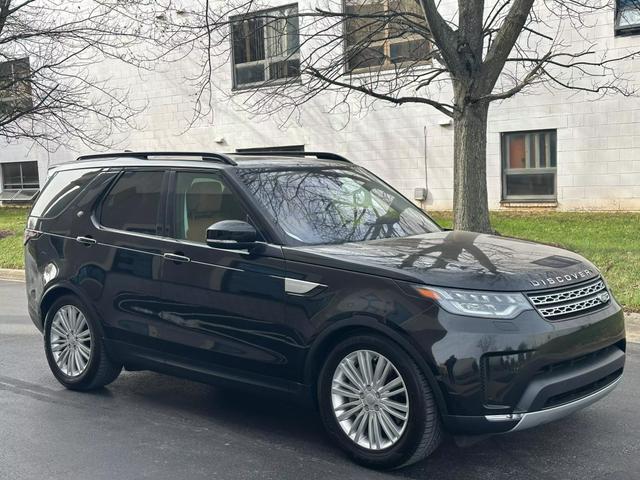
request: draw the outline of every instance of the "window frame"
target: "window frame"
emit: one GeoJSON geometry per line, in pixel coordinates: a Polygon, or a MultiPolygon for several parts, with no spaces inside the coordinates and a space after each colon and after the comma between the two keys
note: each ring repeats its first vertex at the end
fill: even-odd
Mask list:
{"type": "Polygon", "coordinates": [[[557,150],[557,129],[538,129],[534,130],[524,130],[500,132],[501,178],[501,201],[504,203],[514,202],[533,203],[552,203],[557,201],[557,168],[558,161],[557,150]],[[507,138],[511,135],[524,135],[537,134],[543,134],[551,134],[550,155],[555,156],[556,162],[556,167],[546,167],[507,169],[508,157],[507,153],[508,145],[507,138]],[[507,195],[507,177],[511,176],[541,174],[549,174],[554,173],[553,194],[547,195],[507,195]]]}
{"type": "Polygon", "coordinates": [[[4,162],[1,164],[2,178],[2,191],[17,191],[27,189],[41,189],[39,174],[38,161],[21,161],[19,162],[4,162]],[[10,184],[13,186],[7,186],[4,170],[6,165],[19,165],[20,169],[20,184],[10,184]],[[23,166],[25,164],[35,164],[38,177],[37,184],[33,183],[25,183],[24,179],[23,166]]]}
{"type": "MultiPolygon", "coordinates": [[[[344,75],[352,75],[365,74],[372,71],[382,72],[409,66],[423,66],[432,64],[432,59],[429,57],[423,60],[418,60],[399,62],[396,63],[391,61],[390,49],[392,43],[401,43],[409,41],[422,40],[427,41],[428,53],[431,54],[431,44],[423,37],[416,34],[408,38],[397,38],[389,39],[389,25],[387,24],[385,28],[385,38],[381,40],[369,43],[369,47],[377,46],[379,42],[383,44],[383,52],[385,56],[385,60],[383,64],[378,66],[366,66],[355,68],[350,67],[346,58],[344,63],[344,75]]],[[[345,58],[349,50],[347,20],[343,24],[343,31],[342,40],[345,58]]],[[[388,11],[390,0],[380,0],[384,3],[385,11],[388,11]]],[[[347,0],[342,0],[342,6],[343,12],[346,12],[347,6],[347,0]]]]}
{"type": "MultiPolygon", "coordinates": [[[[298,14],[299,4],[296,2],[292,3],[271,7],[244,14],[229,17],[230,39],[230,58],[232,81],[232,91],[250,90],[284,84],[293,82],[297,83],[301,83],[301,69],[296,77],[286,77],[278,79],[271,79],[267,78],[270,64],[280,61],[295,60],[297,57],[299,64],[301,63],[300,44],[300,27],[298,24],[298,49],[294,54],[282,55],[275,57],[267,57],[267,47],[265,38],[265,59],[248,62],[239,65],[256,65],[263,64],[265,73],[265,80],[257,82],[238,84],[236,71],[234,38],[233,31],[233,24],[264,15],[279,10],[284,10],[295,7],[297,16],[298,14]]],[[[288,18],[288,16],[284,16],[281,18],[288,18]]]]}
{"type": "MultiPolygon", "coordinates": [[[[627,36],[640,34],[640,21],[636,24],[622,27],[618,26],[618,22],[620,11],[620,0],[615,0],[614,17],[613,25],[614,29],[614,36],[627,36]]],[[[640,17],[640,0],[638,0],[639,15],[640,17]]]]}
{"type": "Polygon", "coordinates": [[[100,196],[93,211],[93,215],[94,221],[100,230],[121,234],[129,235],[137,237],[157,239],[170,239],[167,235],[168,230],[167,215],[167,185],[169,172],[166,168],[162,168],[157,166],[144,167],[121,168],[117,174],[106,187],[100,196]],[[125,174],[132,172],[162,172],[163,175],[160,187],[160,204],[156,221],[156,233],[153,234],[119,229],[105,225],[102,220],[104,206],[105,202],[114,188],[125,174]]]}
{"type": "Polygon", "coordinates": [[[0,103],[10,103],[15,105],[19,105],[21,101],[29,101],[24,107],[18,108],[15,110],[22,111],[27,111],[33,107],[33,97],[31,83],[28,79],[17,79],[14,65],[22,64],[26,68],[30,76],[32,71],[29,56],[0,62],[0,66],[5,65],[11,65],[11,82],[10,89],[5,90],[8,92],[10,90],[14,94],[5,96],[0,94],[0,103]],[[16,90],[23,81],[26,86],[27,93],[24,95],[20,95],[16,90]]]}

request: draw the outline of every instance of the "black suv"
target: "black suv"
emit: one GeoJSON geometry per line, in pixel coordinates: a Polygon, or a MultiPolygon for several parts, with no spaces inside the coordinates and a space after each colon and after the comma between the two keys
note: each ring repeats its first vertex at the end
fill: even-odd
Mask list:
{"type": "Polygon", "coordinates": [[[148,369],[201,381],[240,384],[292,393],[313,400],[331,437],[356,460],[371,467],[392,468],[418,461],[437,449],[444,431],[461,435],[512,432],[560,418],[605,396],[620,382],[625,360],[624,316],[597,269],[581,256],[553,247],[510,238],[459,231],[446,231],[402,195],[364,169],[333,153],[235,154],[156,152],[85,156],[55,169],[31,211],[25,236],[27,284],[30,316],[44,335],[46,355],[54,376],[67,388],[85,391],[113,382],[122,369],[148,369]]]}

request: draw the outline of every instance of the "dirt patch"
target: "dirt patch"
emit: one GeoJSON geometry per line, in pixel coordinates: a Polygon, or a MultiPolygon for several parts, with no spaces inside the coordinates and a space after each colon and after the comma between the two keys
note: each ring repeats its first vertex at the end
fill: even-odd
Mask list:
{"type": "Polygon", "coordinates": [[[8,230],[0,230],[0,239],[1,239],[14,235],[14,234],[12,231],[8,230]]]}

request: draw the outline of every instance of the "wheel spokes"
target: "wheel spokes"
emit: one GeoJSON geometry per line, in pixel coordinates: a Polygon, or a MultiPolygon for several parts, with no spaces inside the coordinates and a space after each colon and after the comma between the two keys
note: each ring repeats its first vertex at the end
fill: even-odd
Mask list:
{"type": "Polygon", "coordinates": [[[73,377],[81,375],[86,368],[91,357],[91,334],[89,325],[83,313],[76,307],[72,305],[67,305],[60,308],[55,314],[52,321],[50,332],[49,345],[51,353],[60,371],[66,375],[73,377]]]}
{"type": "Polygon", "coordinates": [[[359,446],[373,450],[382,450],[395,444],[405,431],[409,415],[409,405],[407,389],[399,372],[387,358],[371,350],[358,350],[346,356],[338,365],[334,374],[331,390],[332,402],[336,419],[347,436],[359,446]]]}

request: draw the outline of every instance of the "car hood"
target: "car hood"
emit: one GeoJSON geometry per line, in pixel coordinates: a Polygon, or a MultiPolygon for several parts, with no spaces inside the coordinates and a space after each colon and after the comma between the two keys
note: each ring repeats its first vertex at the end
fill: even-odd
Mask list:
{"type": "Polygon", "coordinates": [[[545,289],[568,285],[597,277],[599,273],[592,264],[579,255],[559,248],[517,239],[462,231],[446,231],[401,238],[394,238],[344,244],[285,248],[286,260],[310,263],[388,277],[430,285],[492,291],[520,291],[545,289]]]}

